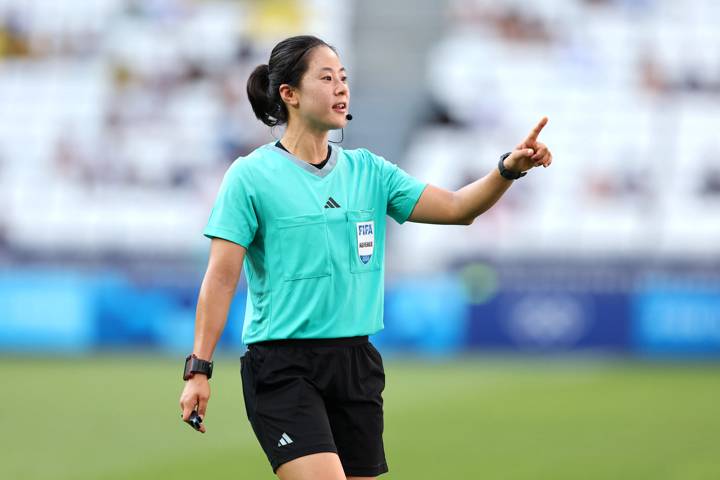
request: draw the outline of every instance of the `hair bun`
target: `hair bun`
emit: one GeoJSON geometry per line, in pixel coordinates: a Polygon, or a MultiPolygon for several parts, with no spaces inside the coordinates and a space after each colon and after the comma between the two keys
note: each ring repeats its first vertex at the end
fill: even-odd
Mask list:
{"type": "Polygon", "coordinates": [[[273,108],[269,90],[270,86],[269,71],[269,64],[261,64],[256,67],[251,74],[248,80],[247,87],[247,93],[253,110],[257,118],[267,125],[272,126],[277,122],[272,118],[273,108]]]}

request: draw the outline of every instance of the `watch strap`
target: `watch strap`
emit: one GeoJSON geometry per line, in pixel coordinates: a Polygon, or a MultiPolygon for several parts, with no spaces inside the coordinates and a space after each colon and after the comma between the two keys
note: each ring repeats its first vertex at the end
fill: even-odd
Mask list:
{"type": "Polygon", "coordinates": [[[515,180],[525,176],[528,172],[516,172],[506,169],[504,165],[504,160],[513,152],[507,152],[500,156],[498,164],[498,169],[501,176],[509,180],[515,180]]]}

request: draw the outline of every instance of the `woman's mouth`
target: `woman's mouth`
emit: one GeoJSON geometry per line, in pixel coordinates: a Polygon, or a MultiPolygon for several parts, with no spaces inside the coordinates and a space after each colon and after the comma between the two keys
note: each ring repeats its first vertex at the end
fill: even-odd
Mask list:
{"type": "Polygon", "coordinates": [[[347,107],[347,106],[346,102],[340,102],[338,103],[333,105],[332,109],[336,112],[339,113],[346,113],[347,107]]]}

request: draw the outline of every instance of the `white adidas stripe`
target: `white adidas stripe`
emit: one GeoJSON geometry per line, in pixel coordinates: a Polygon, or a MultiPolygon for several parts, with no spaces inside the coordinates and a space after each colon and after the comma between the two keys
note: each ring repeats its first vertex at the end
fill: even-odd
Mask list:
{"type": "Polygon", "coordinates": [[[278,446],[285,446],[294,442],[293,441],[286,433],[283,433],[278,443],[278,446]]]}

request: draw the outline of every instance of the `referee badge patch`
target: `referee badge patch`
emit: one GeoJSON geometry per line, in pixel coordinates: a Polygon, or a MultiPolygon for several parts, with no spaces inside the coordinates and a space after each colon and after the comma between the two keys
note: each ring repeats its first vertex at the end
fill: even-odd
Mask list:
{"type": "Polygon", "coordinates": [[[374,249],[374,221],[356,222],[356,230],[358,254],[362,263],[367,264],[372,256],[374,249]]]}

